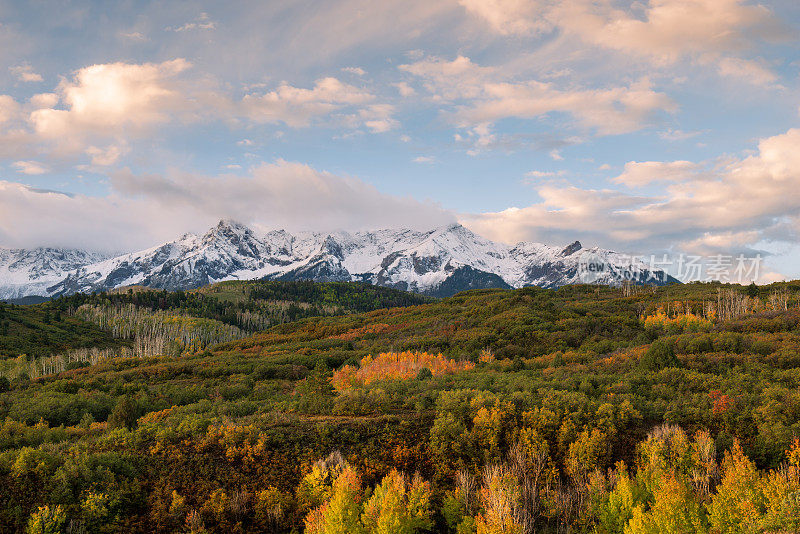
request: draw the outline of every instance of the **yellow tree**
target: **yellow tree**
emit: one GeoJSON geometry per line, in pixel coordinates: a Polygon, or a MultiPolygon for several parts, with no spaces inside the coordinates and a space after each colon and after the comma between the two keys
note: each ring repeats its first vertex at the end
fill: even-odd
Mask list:
{"type": "Polygon", "coordinates": [[[625,534],[669,534],[702,533],[707,531],[701,505],[696,499],[690,487],[683,480],[671,475],[660,480],[654,493],[654,500],[649,510],[645,512],[644,505],[639,505],[633,511],[633,516],[624,530],[625,534]]]}
{"type": "Polygon", "coordinates": [[[430,485],[417,474],[411,479],[396,470],[392,470],[375,489],[374,493],[365,505],[362,520],[367,532],[371,534],[412,534],[421,530],[427,530],[432,526],[430,502],[431,494],[430,485]]]}
{"type": "Polygon", "coordinates": [[[770,532],[800,532],[800,439],[795,438],[791,447],[787,452],[788,463],[776,470],[772,471],[762,479],[762,488],[766,505],[766,513],[760,524],[761,531],[770,532]]]}
{"type": "Polygon", "coordinates": [[[764,496],[761,490],[760,476],[754,463],[745,456],[738,439],[726,454],[722,463],[723,473],[722,480],[708,508],[712,530],[722,534],[743,532],[754,527],[759,521],[764,511],[764,496]]]}
{"type": "Polygon", "coordinates": [[[353,468],[346,466],[337,477],[333,485],[331,499],[311,511],[305,519],[306,532],[310,534],[361,534],[365,532],[359,519],[362,505],[362,488],[360,478],[353,468]]]}

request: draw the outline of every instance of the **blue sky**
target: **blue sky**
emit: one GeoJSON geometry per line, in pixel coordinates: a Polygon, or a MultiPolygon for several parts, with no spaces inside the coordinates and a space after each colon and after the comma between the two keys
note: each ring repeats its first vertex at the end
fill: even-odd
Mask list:
{"type": "Polygon", "coordinates": [[[575,240],[637,254],[761,254],[768,258],[762,281],[799,276],[797,236],[800,225],[799,35],[800,5],[790,0],[760,3],[738,0],[567,1],[532,0],[213,2],[0,2],[0,246],[75,246],[117,251],[146,247],[229,217],[263,228],[334,230],[403,226],[429,228],[457,220],[488,238],[513,243],[524,239],[559,244],[575,240]]]}

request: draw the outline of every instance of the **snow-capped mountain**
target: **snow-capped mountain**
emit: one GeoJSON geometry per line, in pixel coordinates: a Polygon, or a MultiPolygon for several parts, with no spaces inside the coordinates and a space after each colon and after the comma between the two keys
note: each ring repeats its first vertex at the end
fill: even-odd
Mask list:
{"type": "Polygon", "coordinates": [[[18,249],[0,248],[0,299],[15,299],[31,295],[49,295],[47,288],[59,282],[70,272],[81,266],[93,263],[103,259],[102,255],[81,250],[43,247],[34,249],[18,249]]]}
{"type": "Polygon", "coordinates": [[[251,229],[234,221],[224,220],[202,236],[187,234],[176,240],[142,251],[100,260],[76,251],[71,263],[65,259],[60,264],[62,271],[55,270],[52,255],[41,255],[41,264],[36,262],[36,251],[28,251],[27,271],[16,270],[14,279],[6,283],[5,272],[10,272],[0,258],[0,287],[15,285],[13,296],[34,295],[54,296],[83,292],[103,291],[134,284],[169,290],[195,288],[222,280],[241,279],[261,279],[335,281],[359,281],[439,296],[450,295],[465,289],[497,287],[506,288],[532,285],[554,287],[575,283],[619,284],[626,280],[658,284],[677,281],[660,271],[651,273],[644,264],[621,254],[596,248],[584,249],[578,241],[564,248],[535,243],[521,243],[511,246],[487,240],[456,224],[425,232],[406,230],[383,230],[367,232],[303,233],[293,235],[280,229],[260,236],[251,229]]]}

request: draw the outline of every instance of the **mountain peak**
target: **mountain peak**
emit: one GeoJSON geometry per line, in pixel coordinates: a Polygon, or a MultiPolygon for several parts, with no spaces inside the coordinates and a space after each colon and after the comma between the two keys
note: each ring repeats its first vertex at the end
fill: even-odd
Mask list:
{"type": "Polygon", "coordinates": [[[217,225],[208,230],[203,237],[204,242],[205,241],[220,239],[231,240],[238,240],[248,234],[252,233],[248,227],[234,220],[225,218],[220,220],[217,225]]]}
{"type": "Polygon", "coordinates": [[[215,228],[220,229],[227,229],[242,230],[246,231],[250,229],[243,224],[233,219],[229,218],[221,218],[215,227],[215,228]]]}
{"type": "Polygon", "coordinates": [[[571,244],[566,247],[561,251],[560,256],[569,256],[582,249],[582,244],[576,240],[571,244]]]}
{"type": "Polygon", "coordinates": [[[459,232],[467,230],[463,225],[457,222],[454,222],[440,228],[441,232],[459,232]]]}

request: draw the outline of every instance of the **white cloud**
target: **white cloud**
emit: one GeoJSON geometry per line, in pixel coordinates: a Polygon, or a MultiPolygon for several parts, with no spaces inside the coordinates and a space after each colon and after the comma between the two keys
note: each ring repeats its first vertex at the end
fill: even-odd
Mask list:
{"type": "Polygon", "coordinates": [[[458,55],[452,62],[440,57],[429,57],[410,64],[405,64],[398,66],[402,70],[410,73],[421,79],[426,89],[440,99],[452,100],[466,98],[476,98],[482,95],[484,84],[498,74],[496,68],[477,65],[468,57],[458,55]]]}
{"type": "Polygon", "coordinates": [[[703,131],[696,130],[692,131],[685,131],[677,129],[669,129],[658,133],[660,138],[665,140],[672,141],[683,141],[697,136],[703,133],[703,131]]]}
{"type": "MultiPolygon", "coordinates": [[[[252,121],[268,123],[282,122],[293,127],[308,126],[314,118],[326,116],[343,108],[364,105],[375,100],[375,96],[367,91],[343,82],[333,77],[326,77],[316,81],[313,88],[309,89],[295,87],[284,82],[276,89],[263,94],[249,94],[244,97],[242,103],[244,112],[252,121]]],[[[386,117],[367,120],[380,120],[386,117]]]]}
{"type": "Polygon", "coordinates": [[[0,95],[0,124],[11,121],[19,116],[20,110],[19,104],[9,95],[0,95]]]}
{"type": "Polygon", "coordinates": [[[666,95],[652,90],[647,79],[626,87],[595,90],[559,90],[551,84],[533,81],[522,83],[503,83],[489,84],[484,87],[484,97],[475,104],[457,112],[458,118],[469,123],[493,122],[506,118],[533,118],[553,112],[568,112],[584,127],[597,130],[601,134],[620,134],[638,130],[653,120],[656,112],[676,110],[676,106],[666,95]]]}
{"type": "Polygon", "coordinates": [[[596,44],[630,53],[647,55],[665,62],[674,62],[685,56],[701,57],[706,54],[721,54],[748,49],[758,40],[769,40],[786,34],[780,22],[768,9],[760,5],[750,5],[741,0],[651,0],[645,5],[643,14],[637,17],[633,12],[606,8],[594,13],[586,3],[567,4],[559,15],[560,22],[571,31],[596,44]]]}
{"type": "Polygon", "coordinates": [[[470,13],[484,19],[496,31],[504,35],[513,34],[538,33],[551,29],[552,23],[545,17],[555,2],[536,0],[459,0],[460,4],[470,13]]]}
{"type": "Polygon", "coordinates": [[[730,253],[730,247],[739,247],[743,250],[754,247],[762,240],[794,242],[800,228],[800,156],[795,147],[800,143],[800,129],[792,129],[783,134],[763,139],[759,143],[757,153],[725,161],[709,169],[701,170],[704,165],[685,162],[653,162],[629,164],[619,181],[635,185],[652,181],[654,176],[667,182],[665,190],[652,196],[634,196],[619,191],[583,189],[574,186],[558,187],[547,184],[537,189],[542,202],[523,208],[513,208],[493,213],[463,215],[462,219],[477,231],[491,238],[512,242],[519,240],[564,241],[577,238],[619,249],[649,251],[672,248],[716,250],[730,253]],[[683,180],[685,173],[702,173],[702,179],[683,180]]]}
{"type": "Polygon", "coordinates": [[[415,95],[416,93],[415,89],[406,82],[398,82],[393,84],[396,88],[401,97],[409,97],[415,95]]]}
{"type": "Polygon", "coordinates": [[[36,73],[30,65],[21,65],[17,66],[11,67],[9,69],[15,76],[19,81],[28,83],[31,82],[42,82],[43,78],[40,74],[36,73]]]}
{"type": "Polygon", "coordinates": [[[120,157],[127,153],[129,150],[127,146],[121,145],[111,145],[104,148],[100,148],[95,146],[91,146],[86,149],[86,154],[91,157],[91,161],[92,165],[105,167],[113,165],[119,161],[120,157]]]}
{"type": "Polygon", "coordinates": [[[32,96],[29,101],[31,106],[35,109],[42,109],[53,108],[58,104],[59,100],[59,96],[54,93],[40,93],[32,96]]]}
{"type": "Polygon", "coordinates": [[[365,70],[359,67],[345,67],[341,69],[344,72],[356,75],[357,76],[363,76],[367,73],[366,72],[365,70]]]}
{"type": "Polygon", "coordinates": [[[337,176],[302,164],[279,160],[275,163],[258,165],[244,175],[201,176],[189,173],[173,172],[168,175],[136,175],[127,169],[111,174],[112,193],[104,198],[37,190],[21,184],[0,181],[0,242],[7,246],[35,246],[45,244],[123,250],[149,247],[156,243],[175,238],[183,231],[203,231],[221,217],[232,217],[245,223],[292,230],[351,230],[387,227],[407,227],[427,229],[452,222],[456,218],[437,204],[386,194],[357,178],[337,176]]]}
{"type": "Polygon", "coordinates": [[[430,156],[417,156],[419,157],[415,157],[412,161],[416,163],[424,164],[428,164],[433,163],[436,161],[434,157],[430,156]]]}
{"type": "Polygon", "coordinates": [[[629,187],[639,187],[655,182],[679,182],[693,179],[697,179],[700,166],[694,163],[687,161],[659,162],[655,161],[641,162],[630,161],[625,165],[623,173],[612,180],[616,183],[624,184],[629,187]]]}
{"type": "Polygon", "coordinates": [[[720,60],[718,64],[718,71],[722,76],[739,78],[757,86],[768,86],[776,82],[779,76],[761,61],[750,60],[738,58],[732,58],[728,57],[720,60]]]}
{"type": "Polygon", "coordinates": [[[12,164],[20,173],[28,175],[40,175],[49,172],[49,169],[44,165],[38,162],[34,161],[17,161],[12,164]]]}
{"type": "Polygon", "coordinates": [[[438,58],[429,58],[413,64],[401,65],[400,68],[421,78],[426,88],[438,99],[455,105],[451,114],[452,120],[462,128],[485,126],[506,118],[533,119],[556,112],[569,113],[581,127],[593,130],[602,135],[622,134],[638,130],[652,122],[660,112],[672,112],[678,108],[666,94],[652,90],[650,82],[645,78],[625,86],[600,89],[561,89],[551,82],[528,81],[506,81],[496,68],[478,66],[467,57],[459,56],[453,62],[438,58]]]}
{"type": "Polygon", "coordinates": [[[531,34],[558,30],[561,36],[583,41],[591,45],[646,59],[661,65],[671,65],[687,58],[701,65],[718,62],[718,71],[724,76],[733,76],[761,85],[771,84],[777,76],[762,61],[740,58],[762,42],[773,42],[786,39],[793,32],[765,6],[741,0],[651,0],[617,3],[587,0],[556,1],[550,0],[459,0],[468,12],[481,18],[499,34],[531,34]]]}
{"type": "Polygon", "coordinates": [[[176,27],[167,27],[166,31],[183,32],[197,30],[215,30],[217,26],[217,23],[211,19],[207,13],[202,12],[195,20],[176,27]]]}
{"type": "Polygon", "coordinates": [[[128,32],[120,32],[120,36],[126,39],[143,42],[148,40],[146,36],[142,32],[136,31],[130,31],[128,32]]]}
{"type": "Polygon", "coordinates": [[[26,105],[7,95],[0,95],[0,122],[6,130],[0,130],[1,154],[34,150],[46,151],[62,163],[67,158],[88,156],[96,167],[116,164],[128,151],[133,142],[151,138],[154,132],[164,133],[166,127],[179,127],[200,122],[224,120],[229,126],[239,127],[254,123],[282,123],[299,128],[311,125],[383,133],[399,127],[399,121],[394,117],[395,109],[391,104],[380,103],[369,90],[345,83],[333,77],[319,78],[311,89],[296,87],[285,82],[269,92],[247,94],[240,101],[233,98],[230,89],[221,87],[213,78],[191,72],[192,65],[185,59],[179,58],[168,61],[142,64],[120,63],[97,64],[82,68],[62,80],[54,92],[34,94],[26,105]]]}
{"type": "Polygon", "coordinates": [[[66,109],[59,109],[54,107],[37,109],[31,113],[30,120],[38,134],[44,138],[58,140],[73,139],[89,134],[111,135],[123,133],[123,127],[138,130],[169,122],[175,113],[188,110],[189,103],[177,80],[178,75],[191,67],[190,63],[182,58],[160,63],[131,64],[119,63],[93,65],[79,70],[71,80],[63,80],[58,89],[60,100],[66,109]]]}
{"type": "Polygon", "coordinates": [[[526,173],[525,172],[525,176],[529,178],[547,178],[566,175],[566,171],[543,171],[533,170],[526,173]]]}
{"type": "Polygon", "coordinates": [[[349,116],[350,127],[357,128],[361,122],[368,129],[373,133],[384,133],[399,127],[400,123],[392,117],[395,111],[394,106],[387,104],[373,104],[361,109],[354,115],[349,116]]]}

